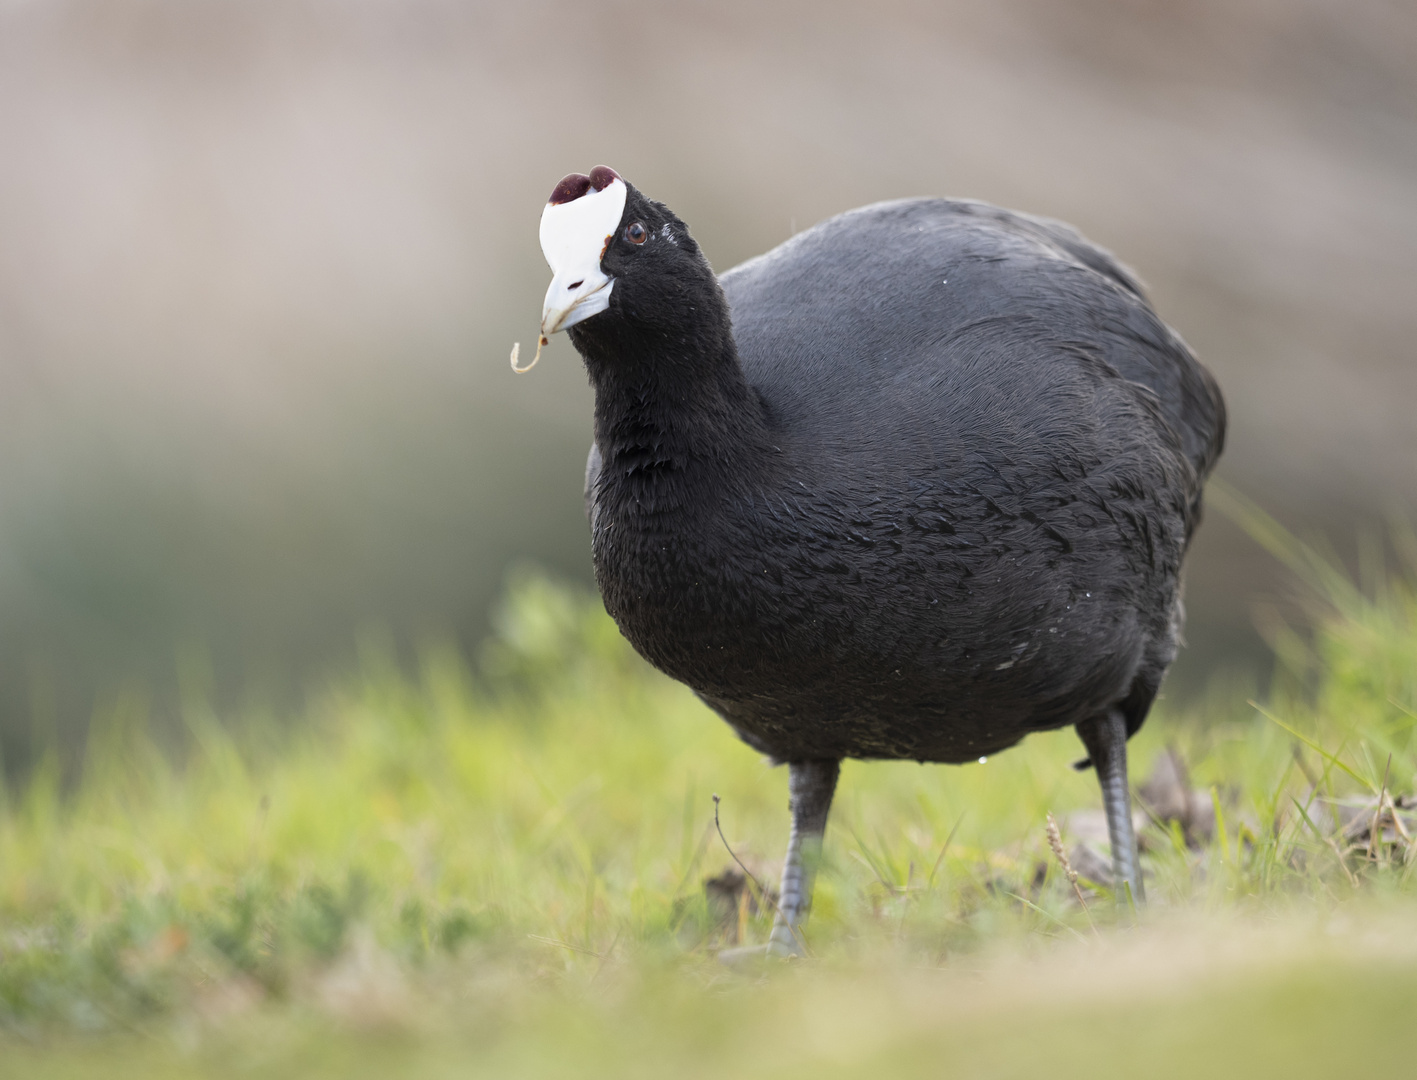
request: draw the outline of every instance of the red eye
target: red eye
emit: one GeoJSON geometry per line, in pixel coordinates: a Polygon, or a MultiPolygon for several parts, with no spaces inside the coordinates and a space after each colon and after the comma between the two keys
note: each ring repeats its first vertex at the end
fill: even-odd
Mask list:
{"type": "Polygon", "coordinates": [[[638,221],[628,226],[625,231],[625,238],[630,242],[637,245],[643,244],[647,238],[648,233],[644,225],[638,221]]]}

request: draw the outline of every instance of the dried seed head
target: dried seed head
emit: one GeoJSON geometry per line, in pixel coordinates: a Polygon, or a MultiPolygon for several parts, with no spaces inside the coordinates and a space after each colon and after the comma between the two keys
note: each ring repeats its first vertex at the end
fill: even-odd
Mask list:
{"type": "Polygon", "coordinates": [[[1071,885],[1076,886],[1078,875],[1071,865],[1061,838],[1060,830],[1050,811],[1046,816],[1046,833],[1050,847],[1062,868],[1071,885]]]}

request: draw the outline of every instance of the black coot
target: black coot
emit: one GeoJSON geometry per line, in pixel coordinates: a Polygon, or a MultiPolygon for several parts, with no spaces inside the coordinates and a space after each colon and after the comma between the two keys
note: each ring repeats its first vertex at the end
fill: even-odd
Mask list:
{"type": "Polygon", "coordinates": [[[717,279],[682,220],[605,167],[561,181],[542,215],[541,241],[555,275],[544,306],[543,335],[568,328],[595,390],[595,429],[585,485],[597,579],[608,611],[643,657],[694,689],[749,745],[789,765],[793,826],[771,951],[795,953],[841,758],[966,762],[1003,750],[1031,732],[1075,725],[1101,780],[1117,878],[1142,898],[1127,780],[1126,739],[1141,726],[1178,644],[1182,560],[1199,519],[1202,484],[1221,450],[1226,414],[1216,382],[1152,310],[1132,273],[1065,225],[976,202],[928,198],[873,204],[826,221],[717,279]]]}

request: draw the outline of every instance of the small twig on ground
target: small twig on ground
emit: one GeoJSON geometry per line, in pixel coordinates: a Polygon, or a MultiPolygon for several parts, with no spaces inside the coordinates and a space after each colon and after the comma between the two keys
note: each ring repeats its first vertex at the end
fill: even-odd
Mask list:
{"type": "Polygon", "coordinates": [[[721,800],[719,795],[715,793],[712,797],[714,805],[714,825],[723,844],[730,856],[747,877],[757,888],[762,897],[777,910],[777,905],[762,884],[736,854],[727,840],[720,823],[719,810],[721,800]]]}
{"type": "Polygon", "coordinates": [[[1096,927],[1078,882],[1078,874],[1072,867],[1061,838],[1060,830],[1052,814],[1049,811],[1046,815],[1046,831],[1049,845],[1062,868],[1092,928],[1096,933],[1096,927]]]}

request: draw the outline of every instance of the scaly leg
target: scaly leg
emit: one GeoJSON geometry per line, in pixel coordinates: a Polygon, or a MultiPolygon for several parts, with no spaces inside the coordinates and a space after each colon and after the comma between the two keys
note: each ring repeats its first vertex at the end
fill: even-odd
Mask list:
{"type": "Polygon", "coordinates": [[[1127,733],[1125,720],[1120,710],[1113,710],[1077,725],[1076,729],[1090,756],[1101,786],[1112,854],[1115,885],[1120,903],[1124,883],[1129,884],[1133,900],[1140,905],[1145,899],[1136,839],[1132,821],[1126,750],[1127,733]]]}
{"type": "Polygon", "coordinates": [[[841,764],[836,760],[813,760],[789,763],[789,807],[792,814],[792,828],[781,881],[781,893],[769,941],[766,945],[742,947],[722,951],[718,955],[721,962],[736,965],[771,956],[788,957],[806,955],[801,929],[807,917],[827,819],[841,764]]]}
{"type": "Polygon", "coordinates": [[[789,763],[789,805],[793,820],[781,882],[780,897],[767,951],[774,955],[806,955],[800,928],[805,923],[810,907],[816,873],[820,860],[826,822],[839,775],[840,762],[832,759],[789,763]]]}

